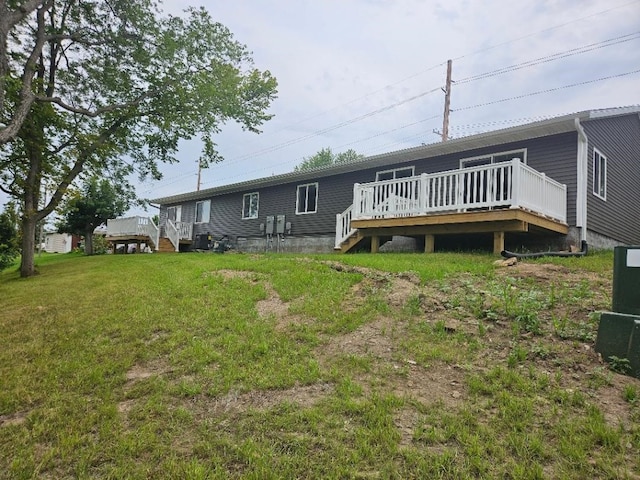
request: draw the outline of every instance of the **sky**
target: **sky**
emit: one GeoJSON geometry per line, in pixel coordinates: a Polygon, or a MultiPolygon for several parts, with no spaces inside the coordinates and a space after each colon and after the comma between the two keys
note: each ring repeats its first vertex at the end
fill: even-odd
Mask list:
{"type": "MultiPolygon", "coordinates": [[[[236,40],[248,46],[257,69],[270,71],[278,80],[278,96],[268,111],[275,116],[262,126],[260,135],[243,130],[236,124],[226,124],[215,139],[224,161],[202,171],[201,188],[205,189],[292,171],[297,164],[326,146],[336,153],[351,149],[367,156],[440,141],[447,59],[452,59],[451,114],[449,136],[455,138],[578,111],[640,104],[640,0],[377,0],[166,0],[162,5],[164,12],[178,16],[187,5],[205,7],[217,21],[229,28],[236,40]]],[[[196,190],[200,141],[181,142],[177,165],[160,165],[164,178],[158,181],[135,182],[139,198],[157,198],[196,190]]],[[[154,215],[158,211],[151,207],[146,213],[135,207],[128,214],[154,215]]]]}

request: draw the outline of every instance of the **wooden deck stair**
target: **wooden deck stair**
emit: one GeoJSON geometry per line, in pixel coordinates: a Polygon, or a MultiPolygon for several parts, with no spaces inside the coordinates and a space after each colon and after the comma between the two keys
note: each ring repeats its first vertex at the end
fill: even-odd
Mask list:
{"type": "MultiPolygon", "coordinates": [[[[346,253],[354,251],[366,251],[370,250],[372,238],[371,236],[365,236],[361,230],[357,230],[354,234],[345,240],[337,250],[341,253],[346,253]]],[[[385,243],[392,240],[393,236],[381,236],[378,241],[379,241],[378,247],[382,246],[385,243]]]]}
{"type": "Polygon", "coordinates": [[[345,240],[340,246],[338,250],[342,253],[347,253],[359,244],[366,238],[359,229],[352,235],[345,240]]]}
{"type": "Polygon", "coordinates": [[[161,236],[159,243],[158,250],[156,250],[160,253],[175,253],[175,248],[174,246],[168,238],[162,237],[161,236]]]}

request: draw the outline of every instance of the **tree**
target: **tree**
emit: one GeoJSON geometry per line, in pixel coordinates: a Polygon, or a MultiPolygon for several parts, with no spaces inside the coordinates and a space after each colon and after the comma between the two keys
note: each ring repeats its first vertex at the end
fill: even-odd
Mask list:
{"type": "Polygon", "coordinates": [[[85,183],[82,190],[71,196],[63,203],[61,210],[61,218],[57,225],[58,230],[62,233],[78,234],[85,237],[85,255],[94,255],[93,242],[93,233],[95,229],[111,218],[115,218],[124,214],[128,209],[134,196],[133,192],[124,189],[122,184],[118,185],[112,184],[109,180],[93,177],[85,183]]]}
{"type": "Polygon", "coordinates": [[[13,264],[14,260],[18,254],[18,238],[17,229],[11,211],[5,207],[4,211],[0,215],[0,272],[13,264]]]}
{"type": "Polygon", "coordinates": [[[332,149],[328,147],[322,149],[311,157],[305,157],[301,163],[295,167],[294,171],[302,171],[320,167],[343,163],[348,163],[363,159],[364,155],[358,153],[351,149],[341,153],[335,154],[330,150],[332,149]]]}
{"type": "Polygon", "coordinates": [[[76,0],[0,0],[0,188],[20,202],[23,239],[21,276],[34,275],[35,224],[56,209],[72,182],[82,173],[99,174],[109,170],[124,179],[131,173],[160,178],[158,162],[174,162],[179,140],[200,137],[203,145],[201,165],[221,161],[213,138],[225,122],[235,120],[246,130],[258,133],[260,125],[272,117],[266,111],[276,94],[277,83],[268,71],[257,71],[246,47],[235,40],[227,28],[213,21],[205,9],[188,9],[184,17],[162,16],[151,0],[98,0],[91,2],[76,0]]]}

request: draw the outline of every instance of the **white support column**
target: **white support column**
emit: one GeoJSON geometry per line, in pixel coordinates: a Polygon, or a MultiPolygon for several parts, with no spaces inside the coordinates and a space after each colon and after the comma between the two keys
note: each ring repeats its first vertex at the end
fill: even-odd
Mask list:
{"type": "Polygon", "coordinates": [[[422,215],[426,214],[427,210],[428,198],[427,200],[428,190],[427,188],[428,184],[427,174],[423,173],[420,177],[420,182],[419,205],[419,210],[422,215]]]}
{"type": "Polygon", "coordinates": [[[353,188],[353,207],[352,218],[356,219],[361,217],[363,213],[362,210],[363,210],[362,199],[360,193],[360,183],[354,183],[353,188]]]}
{"type": "Polygon", "coordinates": [[[463,203],[464,185],[464,175],[462,167],[457,175],[456,190],[456,203],[457,211],[459,212],[461,211],[461,207],[463,203]]]}
{"type": "Polygon", "coordinates": [[[541,205],[543,212],[545,215],[549,215],[550,213],[548,210],[547,184],[547,182],[546,174],[542,172],[542,190],[541,205]]]}
{"type": "Polygon", "coordinates": [[[511,160],[512,164],[512,168],[513,172],[512,177],[512,197],[511,208],[518,208],[520,205],[519,195],[520,185],[521,172],[520,167],[520,162],[519,158],[515,158],[511,160]]]}

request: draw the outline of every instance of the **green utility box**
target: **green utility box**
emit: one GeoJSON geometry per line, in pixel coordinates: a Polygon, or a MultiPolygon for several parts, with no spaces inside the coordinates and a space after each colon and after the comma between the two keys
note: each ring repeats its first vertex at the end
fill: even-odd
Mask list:
{"type": "Polygon", "coordinates": [[[611,362],[611,357],[627,360],[629,369],[628,374],[640,379],[640,246],[615,247],[614,254],[613,287],[612,304],[613,312],[603,312],[601,315],[596,343],[596,351],[600,353],[605,360],[611,362]]]}
{"type": "Polygon", "coordinates": [[[640,246],[626,246],[624,247],[616,247],[614,251],[613,287],[612,308],[614,312],[636,315],[640,315],[640,246]]]}
{"type": "Polygon", "coordinates": [[[611,357],[615,357],[618,359],[627,359],[629,369],[626,373],[640,379],[640,317],[633,315],[621,314],[613,312],[603,312],[600,317],[600,321],[596,343],[596,351],[599,352],[606,361],[611,362],[611,357]]]}

